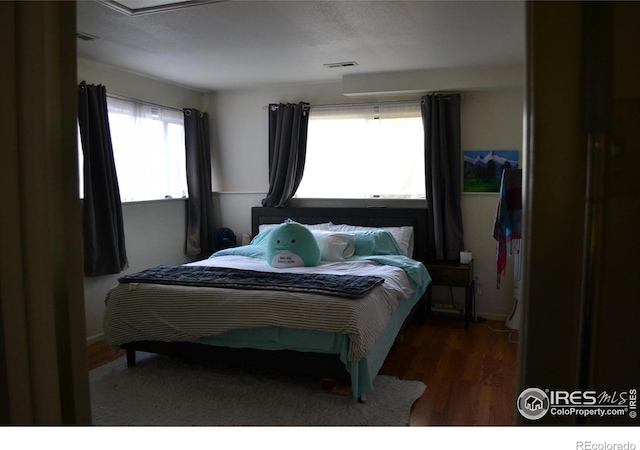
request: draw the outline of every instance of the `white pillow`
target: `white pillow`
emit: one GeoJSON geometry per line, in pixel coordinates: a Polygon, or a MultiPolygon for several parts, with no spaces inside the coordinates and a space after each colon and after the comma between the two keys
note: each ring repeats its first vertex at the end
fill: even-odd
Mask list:
{"type": "Polygon", "coordinates": [[[334,232],[322,230],[311,230],[312,233],[320,249],[321,255],[321,260],[326,261],[342,261],[353,256],[355,252],[355,235],[350,233],[334,232]]]}
{"type": "Polygon", "coordinates": [[[407,257],[412,257],[414,249],[414,230],[412,226],[390,227],[374,227],[358,226],[343,224],[330,224],[329,229],[335,232],[346,232],[374,230],[385,230],[391,233],[398,245],[407,257]]]}
{"type": "MultiPolygon", "coordinates": [[[[310,230],[329,230],[331,223],[311,224],[301,224],[306,228],[310,230]]],[[[278,223],[276,224],[263,224],[259,225],[259,233],[276,227],[282,224],[278,223]]]]}

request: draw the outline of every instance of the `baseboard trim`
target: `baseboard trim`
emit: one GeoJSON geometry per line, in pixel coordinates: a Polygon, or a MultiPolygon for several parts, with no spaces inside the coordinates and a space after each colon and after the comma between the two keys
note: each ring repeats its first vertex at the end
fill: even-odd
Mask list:
{"type": "Polygon", "coordinates": [[[87,346],[91,345],[104,340],[104,333],[100,333],[100,334],[87,338],[87,346]]]}

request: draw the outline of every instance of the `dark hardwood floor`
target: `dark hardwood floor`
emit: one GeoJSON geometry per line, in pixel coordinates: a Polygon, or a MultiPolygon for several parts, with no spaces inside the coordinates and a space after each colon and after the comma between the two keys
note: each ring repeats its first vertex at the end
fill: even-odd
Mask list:
{"type": "Polygon", "coordinates": [[[113,349],[107,346],[104,341],[100,341],[88,346],[88,358],[89,370],[92,370],[103,365],[108,363],[125,355],[124,349],[116,353],[113,349]]]}
{"type": "Polygon", "coordinates": [[[493,330],[506,330],[503,321],[487,321],[480,324],[472,323],[466,331],[461,320],[447,318],[429,318],[423,323],[419,318],[407,327],[400,342],[390,352],[379,374],[392,375],[402,379],[421,380],[428,386],[422,397],[413,406],[410,421],[411,426],[433,425],[515,425],[516,419],[518,333],[514,332],[493,330]]]}
{"type": "MultiPolygon", "coordinates": [[[[422,397],[413,405],[410,421],[411,426],[441,425],[515,425],[516,420],[517,350],[517,332],[500,332],[492,330],[505,330],[503,321],[489,321],[479,324],[472,323],[466,331],[461,320],[446,318],[416,318],[405,330],[400,340],[391,351],[379,373],[406,379],[423,381],[427,387],[422,397]]],[[[88,346],[89,370],[93,369],[124,355],[124,351],[117,354],[102,342],[88,346]]]]}

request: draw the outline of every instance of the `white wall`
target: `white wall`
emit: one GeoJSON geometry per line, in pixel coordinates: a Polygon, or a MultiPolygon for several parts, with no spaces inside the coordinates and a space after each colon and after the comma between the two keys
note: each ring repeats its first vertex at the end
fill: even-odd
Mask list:
{"type": "MultiPolygon", "coordinates": [[[[260,205],[268,190],[268,114],[265,108],[269,103],[295,103],[303,101],[318,105],[325,104],[351,103],[355,101],[344,96],[342,82],[336,82],[279,86],[270,86],[239,91],[228,91],[209,94],[206,101],[209,106],[213,168],[214,186],[216,201],[216,215],[222,219],[218,225],[232,228],[238,237],[251,231],[250,207],[260,205]]],[[[379,97],[373,96],[357,100],[362,102],[371,101],[388,101],[421,98],[418,94],[379,97]]]]}
{"type": "MultiPolygon", "coordinates": [[[[386,79],[386,89],[395,95],[360,95],[356,98],[345,97],[343,82],[272,86],[236,91],[205,93],[101,65],[80,60],[78,64],[78,81],[105,85],[108,92],[176,108],[196,107],[210,114],[215,225],[233,229],[239,239],[251,229],[250,207],[260,205],[268,190],[268,127],[266,106],[270,103],[307,101],[312,104],[327,104],[418,99],[421,93],[402,93],[402,86],[393,86],[392,79],[386,79]]],[[[126,240],[130,266],[124,273],[135,272],[157,264],[179,264],[189,260],[184,251],[186,201],[176,200],[123,204],[126,240]]],[[[462,110],[462,150],[501,149],[522,149],[522,91],[509,86],[504,89],[464,91],[462,110]]],[[[513,264],[510,259],[507,276],[499,291],[495,286],[495,242],[491,235],[497,199],[497,194],[463,194],[462,203],[466,247],[474,252],[475,272],[481,276],[481,292],[477,297],[477,313],[487,318],[506,318],[511,308],[512,286],[510,279],[513,264]]],[[[88,338],[91,343],[102,338],[102,321],[106,291],[117,284],[118,275],[85,278],[85,300],[88,338]]],[[[435,287],[433,292],[436,299],[449,300],[449,289],[435,287]]],[[[462,301],[462,291],[454,289],[456,301],[462,301]]]]}
{"type": "MultiPolygon", "coordinates": [[[[215,200],[217,225],[231,228],[239,238],[250,231],[250,207],[259,205],[268,188],[268,129],[267,112],[263,107],[270,103],[307,101],[313,104],[332,104],[420,98],[420,94],[398,95],[399,88],[389,88],[397,93],[393,96],[361,96],[356,99],[344,97],[342,82],[258,88],[209,94],[207,99],[211,120],[214,172],[215,200]]],[[[510,88],[464,92],[461,110],[463,150],[522,150],[523,97],[522,88],[510,88]]],[[[500,290],[496,290],[496,256],[495,241],[491,235],[498,196],[494,194],[463,194],[462,203],[466,247],[474,253],[475,273],[480,275],[480,291],[477,297],[477,313],[489,319],[505,319],[511,310],[513,285],[510,279],[513,264],[510,259],[507,274],[500,290]]],[[[434,298],[449,301],[449,289],[435,287],[434,298]]],[[[462,301],[463,290],[454,289],[455,301],[462,301]]]]}
{"type": "Polygon", "coordinates": [[[177,85],[98,63],[77,59],[78,82],[85,80],[88,84],[101,84],[105,86],[108,93],[119,95],[160,105],[179,109],[186,108],[196,108],[202,110],[206,106],[203,102],[205,98],[205,92],[177,85]]]}
{"type": "MultiPolygon", "coordinates": [[[[492,234],[498,198],[498,194],[462,194],[463,225],[465,232],[465,247],[473,252],[475,274],[480,277],[479,284],[480,288],[476,291],[477,309],[478,314],[490,319],[505,318],[511,310],[513,293],[513,260],[509,258],[506,275],[502,279],[501,289],[496,288],[497,271],[496,266],[496,242],[492,234]]],[[[493,91],[472,92],[462,102],[461,112],[462,132],[462,150],[520,150],[520,163],[524,161],[522,153],[523,135],[523,91],[519,89],[508,89],[493,91]]]]}
{"type": "MultiPolygon", "coordinates": [[[[107,291],[118,283],[118,277],[160,264],[181,264],[192,259],[186,255],[186,200],[180,199],[146,202],[123,203],[123,216],[126,247],[129,264],[129,268],[120,274],[95,277],[85,277],[85,309],[87,336],[89,344],[103,338],[103,327],[104,303],[107,291]]],[[[84,80],[90,84],[103,84],[108,92],[153,103],[176,108],[193,107],[202,110],[204,97],[202,92],[173,85],[127,72],[104,66],[79,60],[78,65],[78,82],[84,80]]]]}

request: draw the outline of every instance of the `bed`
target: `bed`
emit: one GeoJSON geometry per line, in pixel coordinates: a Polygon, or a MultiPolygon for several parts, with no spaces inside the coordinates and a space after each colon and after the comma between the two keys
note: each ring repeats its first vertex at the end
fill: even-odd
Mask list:
{"type": "MultiPolygon", "coordinates": [[[[106,343],[112,347],[126,349],[129,367],[135,365],[135,351],[178,355],[185,358],[216,364],[309,374],[349,382],[354,401],[364,401],[389,351],[407,323],[420,308],[427,287],[431,279],[424,265],[426,244],[426,212],[419,208],[283,208],[253,207],[252,212],[252,240],[250,245],[225,249],[204,260],[180,266],[179,282],[156,282],[147,271],[121,278],[121,283],[107,293],[104,326],[106,343]],[[356,236],[360,243],[359,252],[346,259],[323,261],[317,266],[282,270],[269,267],[263,254],[263,244],[270,229],[288,219],[329,235],[345,233],[356,236]],[[183,268],[191,273],[207,271],[228,273],[236,277],[251,273],[273,278],[314,277],[351,277],[359,282],[376,278],[384,280],[349,299],[351,292],[326,294],[306,285],[303,291],[294,286],[260,288],[249,285],[220,284],[205,286],[184,282],[183,268]],[[369,252],[362,242],[376,246],[390,235],[398,251],[369,252]]],[[[162,272],[173,271],[172,267],[160,267],[162,272]]]]}

